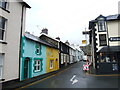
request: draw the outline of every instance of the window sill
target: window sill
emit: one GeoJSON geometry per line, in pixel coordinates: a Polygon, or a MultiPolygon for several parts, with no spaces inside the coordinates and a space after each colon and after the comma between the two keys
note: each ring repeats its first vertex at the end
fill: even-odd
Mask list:
{"type": "Polygon", "coordinates": [[[106,45],[99,45],[99,47],[108,46],[106,45]]]}
{"type": "Polygon", "coordinates": [[[0,41],[0,43],[5,44],[6,44],[8,43],[4,41],[0,41]]]}
{"type": "Polygon", "coordinates": [[[38,71],[34,71],[34,73],[37,73],[41,71],[42,70],[36,70],[38,71]]]}
{"type": "Polygon", "coordinates": [[[50,68],[51,71],[53,68],[50,68]]]}
{"type": "Polygon", "coordinates": [[[0,7],[0,8],[9,13],[10,13],[10,11],[4,8],[0,7]]]}
{"type": "Polygon", "coordinates": [[[106,30],[104,31],[99,31],[98,29],[98,32],[106,32],[106,30]]]}
{"type": "Polygon", "coordinates": [[[5,81],[5,79],[0,79],[0,81],[5,81]]]}

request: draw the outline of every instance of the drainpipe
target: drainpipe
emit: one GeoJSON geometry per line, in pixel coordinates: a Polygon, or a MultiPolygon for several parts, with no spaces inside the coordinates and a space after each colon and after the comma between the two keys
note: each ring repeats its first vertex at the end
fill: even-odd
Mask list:
{"type": "Polygon", "coordinates": [[[22,42],[22,38],[23,26],[23,16],[24,10],[24,6],[23,4],[22,8],[21,21],[21,26],[20,37],[20,41],[19,54],[19,81],[20,79],[20,65],[21,59],[20,61],[21,57],[21,52],[22,44],[21,46],[22,42]]]}
{"type": "MultiPolygon", "coordinates": [[[[109,48],[109,37],[108,28],[108,24],[106,19],[106,28],[107,34],[107,38],[108,46],[107,44],[108,48],[109,48]]],[[[109,49],[108,49],[108,50],[109,50],[109,49]]]]}

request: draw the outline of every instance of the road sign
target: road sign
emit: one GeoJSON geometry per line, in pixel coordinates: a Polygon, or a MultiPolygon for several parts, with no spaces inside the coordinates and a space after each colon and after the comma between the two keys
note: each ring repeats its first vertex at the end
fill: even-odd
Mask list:
{"type": "Polygon", "coordinates": [[[86,44],[86,40],[82,40],[82,44],[86,44]]]}
{"type": "Polygon", "coordinates": [[[88,71],[89,69],[89,65],[83,65],[83,69],[84,71],[88,71]]]}

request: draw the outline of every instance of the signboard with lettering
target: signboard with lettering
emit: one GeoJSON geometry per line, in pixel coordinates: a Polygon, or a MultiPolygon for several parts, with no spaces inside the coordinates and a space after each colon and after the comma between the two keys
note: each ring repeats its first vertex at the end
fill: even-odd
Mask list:
{"type": "Polygon", "coordinates": [[[120,41],[120,37],[110,37],[109,40],[112,41],[120,41]]]}
{"type": "Polygon", "coordinates": [[[82,44],[86,44],[86,40],[82,40],[82,44]]]}

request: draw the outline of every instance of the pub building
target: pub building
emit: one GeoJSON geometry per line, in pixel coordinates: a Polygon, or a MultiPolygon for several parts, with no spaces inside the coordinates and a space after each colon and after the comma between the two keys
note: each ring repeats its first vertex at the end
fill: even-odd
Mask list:
{"type": "Polygon", "coordinates": [[[93,65],[94,68],[97,73],[120,73],[120,66],[119,68],[120,64],[120,33],[118,33],[120,28],[119,29],[120,23],[120,14],[116,14],[116,15],[103,16],[103,15],[98,16],[95,20],[89,21],[89,29],[90,43],[92,47],[91,47],[93,65]]]}

